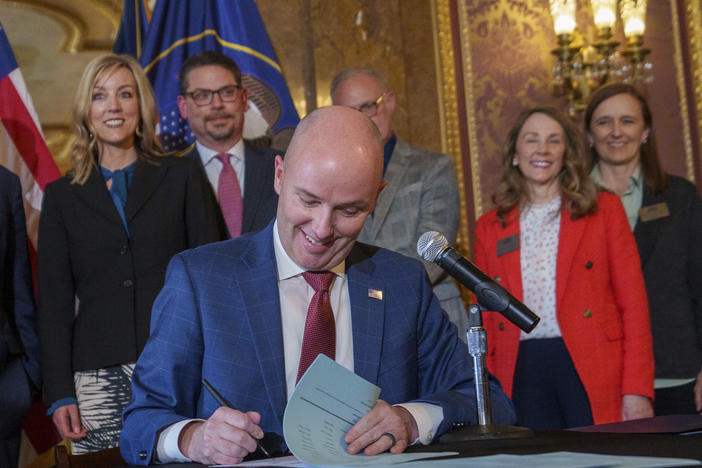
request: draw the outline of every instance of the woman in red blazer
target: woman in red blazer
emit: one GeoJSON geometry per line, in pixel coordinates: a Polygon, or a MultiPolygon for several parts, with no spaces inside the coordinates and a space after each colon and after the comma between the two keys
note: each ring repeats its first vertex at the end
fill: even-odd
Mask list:
{"type": "Polygon", "coordinates": [[[475,249],[475,263],[541,317],[539,324],[528,336],[497,313],[484,313],[485,326],[488,332],[488,366],[514,400],[520,424],[540,430],[604,423],[652,416],[653,378],[653,359],[647,300],[636,245],[620,202],[614,194],[599,192],[586,175],[581,142],[577,129],[557,109],[546,107],[523,111],[510,133],[503,154],[503,176],[493,198],[496,208],[478,219],[475,249]]]}

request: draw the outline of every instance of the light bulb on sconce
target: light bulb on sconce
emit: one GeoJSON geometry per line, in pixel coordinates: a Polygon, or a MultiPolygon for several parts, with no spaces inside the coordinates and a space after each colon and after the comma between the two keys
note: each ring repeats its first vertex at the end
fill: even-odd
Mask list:
{"type": "Polygon", "coordinates": [[[651,51],[643,47],[643,35],[645,31],[645,21],[647,0],[621,0],[620,8],[622,20],[624,24],[624,32],[628,42],[627,49],[622,53],[627,59],[630,64],[628,72],[630,82],[652,82],[652,64],[645,58],[651,51]]]}
{"type": "Polygon", "coordinates": [[[556,35],[571,34],[574,30],[576,26],[575,17],[575,0],[550,0],[550,8],[554,24],[554,28],[556,35]]]}
{"type": "Polygon", "coordinates": [[[612,29],[614,27],[616,20],[616,0],[592,0],[592,8],[595,26],[600,30],[606,28],[612,29]]]}
{"type": "MultiPolygon", "coordinates": [[[[645,59],[650,50],[642,48],[645,26],[646,0],[619,0],[619,11],[627,40],[627,47],[620,55],[617,49],[620,43],[614,40],[614,29],[617,22],[617,0],[590,0],[594,22],[597,28],[597,40],[591,45],[573,46],[571,42],[576,25],[575,21],[577,10],[575,0],[548,0],[557,38],[558,47],[550,52],[554,55],[553,78],[554,92],[566,97],[571,115],[583,110],[591,93],[601,85],[610,81],[643,82],[650,82],[652,78],[652,65],[645,59]]],[[[580,0],[581,5],[587,0],[580,0]]]]}

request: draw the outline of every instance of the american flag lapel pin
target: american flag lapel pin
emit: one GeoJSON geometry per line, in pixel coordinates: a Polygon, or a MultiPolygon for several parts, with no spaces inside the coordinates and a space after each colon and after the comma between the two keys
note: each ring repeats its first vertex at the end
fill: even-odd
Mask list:
{"type": "Polygon", "coordinates": [[[383,299],[383,291],[381,290],[372,289],[368,289],[368,296],[369,298],[373,298],[382,301],[383,299]]]}

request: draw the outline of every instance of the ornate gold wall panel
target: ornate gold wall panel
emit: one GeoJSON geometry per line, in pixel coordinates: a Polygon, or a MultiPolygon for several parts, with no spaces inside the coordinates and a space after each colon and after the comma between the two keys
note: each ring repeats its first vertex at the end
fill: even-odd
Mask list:
{"type": "Polygon", "coordinates": [[[303,0],[283,2],[275,0],[257,0],[256,2],[273,45],[300,115],[305,115],[308,103],[305,97],[305,75],[302,64],[311,62],[305,54],[312,54],[315,74],[314,85],[316,96],[314,106],[330,105],[329,88],[332,78],[339,71],[350,66],[371,67],[377,70],[397,96],[397,106],[393,120],[394,128],[400,137],[413,144],[435,150],[441,149],[438,103],[436,97],[436,79],[430,5],[426,0],[336,0],[332,2],[325,0],[309,0],[309,17],[305,17],[303,0]],[[312,50],[307,50],[302,28],[312,28],[312,50]]]}
{"type": "MultiPolygon", "coordinates": [[[[455,78],[454,37],[451,27],[451,9],[449,0],[432,0],[432,17],[438,86],[437,91],[439,106],[442,143],[441,150],[452,157],[454,161],[458,178],[458,184],[461,202],[461,213],[466,213],[466,188],[461,147],[458,112],[458,97],[455,78]]],[[[467,254],[470,250],[470,243],[468,233],[467,216],[461,216],[457,243],[460,250],[467,254]]]]}
{"type": "MultiPolygon", "coordinates": [[[[698,153],[701,144],[700,139],[702,135],[702,6],[700,0],[684,0],[684,11],[680,12],[676,11],[677,15],[683,15],[686,20],[688,39],[687,43],[692,83],[687,88],[692,90],[689,106],[693,108],[696,121],[692,125],[696,125],[696,131],[697,141],[687,141],[688,157],[686,163],[687,175],[690,180],[696,179],[699,186],[702,181],[702,154],[693,155],[692,147],[696,147],[698,153]]],[[[680,45],[681,57],[675,62],[683,62],[685,53],[680,45]]],[[[683,37],[677,31],[676,37],[683,37]]],[[[676,1],[672,1],[673,5],[677,5],[676,1]]]]}

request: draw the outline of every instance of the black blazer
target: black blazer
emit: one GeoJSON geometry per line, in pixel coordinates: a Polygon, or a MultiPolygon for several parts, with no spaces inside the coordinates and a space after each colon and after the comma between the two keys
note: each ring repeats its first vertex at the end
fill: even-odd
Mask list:
{"type": "Polygon", "coordinates": [[[39,389],[39,342],[36,329],[35,309],[22,195],[19,177],[0,165],[0,407],[2,411],[0,418],[0,439],[19,435],[23,418],[31,406],[32,387],[39,389]]]}
{"type": "Polygon", "coordinates": [[[665,203],[670,213],[668,216],[645,222],[639,217],[634,232],[640,255],[649,302],[655,359],[655,374],[657,378],[694,378],[702,366],[702,201],[694,185],[685,179],[668,174],[669,187],[661,193],[654,195],[648,186],[644,186],[642,207],[665,203]]]}
{"type": "MultiPolygon", "coordinates": [[[[278,198],[273,186],[275,170],[275,155],[284,153],[265,147],[257,147],[245,142],[245,158],[244,191],[242,222],[242,233],[259,231],[265,228],[276,215],[278,198]]],[[[197,161],[204,174],[204,167],[198,151],[194,146],[187,156],[197,161]]],[[[217,209],[218,221],[222,229],[228,232],[220,209],[217,209]]]]}
{"type": "Polygon", "coordinates": [[[72,184],[69,175],[47,185],[44,196],[39,231],[38,267],[39,271],[39,324],[45,397],[48,403],[74,395],[73,372],[135,362],[149,335],[151,305],[163,284],[166,267],[171,257],[177,252],[224,238],[216,223],[216,204],[198,166],[188,158],[162,157],[157,166],[138,160],[125,210],[129,239],[99,170],[95,168],[84,185],[72,184]]]}

